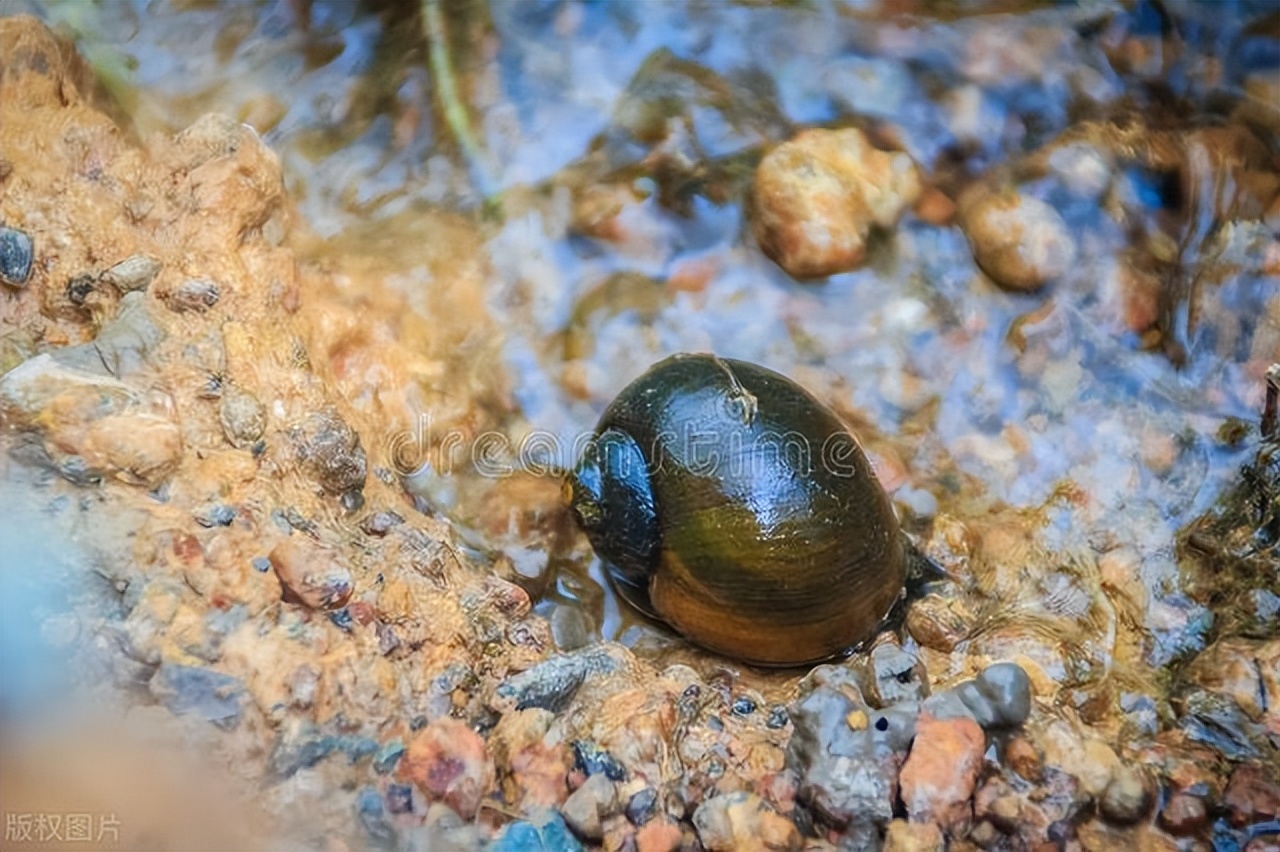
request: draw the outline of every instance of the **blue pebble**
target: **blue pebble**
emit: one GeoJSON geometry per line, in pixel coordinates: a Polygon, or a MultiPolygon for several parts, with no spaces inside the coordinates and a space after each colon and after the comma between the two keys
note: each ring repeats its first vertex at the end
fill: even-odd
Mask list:
{"type": "Polygon", "coordinates": [[[520,821],[509,824],[488,847],[488,852],[582,852],[583,848],[581,844],[570,832],[560,815],[554,812],[549,812],[540,823],[520,821]]]}
{"type": "Polygon", "coordinates": [[[10,285],[21,286],[25,284],[30,274],[33,263],[33,246],[31,238],[25,233],[16,229],[0,226],[0,278],[10,285]]]}

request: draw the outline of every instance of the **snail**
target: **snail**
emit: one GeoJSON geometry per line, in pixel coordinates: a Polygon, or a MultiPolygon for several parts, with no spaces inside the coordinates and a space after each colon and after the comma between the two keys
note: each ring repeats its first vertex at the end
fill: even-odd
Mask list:
{"type": "Polygon", "coordinates": [[[577,465],[566,475],[566,500],[621,596],[636,608],[710,650],[757,665],[792,666],[837,657],[874,635],[903,592],[910,568],[924,558],[909,543],[858,442],[836,414],[787,377],[751,363],[704,354],[680,354],[661,361],[621,391],[604,412],[577,465]]]}

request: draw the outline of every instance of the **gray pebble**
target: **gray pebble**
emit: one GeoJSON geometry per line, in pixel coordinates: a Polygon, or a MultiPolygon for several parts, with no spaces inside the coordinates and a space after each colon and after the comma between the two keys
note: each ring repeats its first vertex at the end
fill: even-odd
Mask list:
{"type": "Polygon", "coordinates": [[[167,294],[166,303],[170,310],[177,312],[203,312],[216,305],[220,298],[221,292],[219,286],[209,279],[193,278],[185,281],[167,294]]]}
{"type": "Polygon", "coordinates": [[[19,230],[7,227],[0,227],[0,280],[13,286],[22,286],[26,284],[33,265],[33,246],[31,238],[25,233],[19,230]]]}
{"type": "Polygon", "coordinates": [[[149,287],[163,267],[159,260],[143,254],[135,254],[109,268],[101,275],[102,280],[113,285],[122,292],[143,291],[149,287]]]}
{"type": "Polygon", "coordinates": [[[232,384],[223,386],[219,415],[220,422],[225,436],[230,444],[240,449],[250,449],[264,434],[267,424],[267,409],[254,395],[232,384]]]}
{"type": "Polygon", "coordinates": [[[224,729],[230,730],[238,724],[241,710],[240,702],[245,690],[239,679],[211,669],[165,663],[158,668],[148,685],[152,695],[175,715],[193,714],[224,729]]]}
{"type": "Polygon", "coordinates": [[[1152,795],[1141,772],[1130,766],[1120,765],[1114,770],[1104,790],[1099,804],[1102,815],[1108,821],[1114,824],[1123,826],[1135,824],[1146,815],[1152,805],[1152,795]]]}

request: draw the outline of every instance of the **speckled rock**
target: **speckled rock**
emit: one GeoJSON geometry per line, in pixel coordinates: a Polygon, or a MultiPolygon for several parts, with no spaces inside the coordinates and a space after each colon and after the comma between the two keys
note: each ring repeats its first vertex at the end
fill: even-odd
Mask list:
{"type": "Polygon", "coordinates": [[[234,384],[228,384],[223,389],[219,409],[219,418],[223,432],[229,443],[238,448],[245,449],[251,448],[263,435],[267,426],[267,412],[265,406],[252,394],[234,384]]]}
{"type": "Polygon", "coordinates": [[[1075,241],[1060,214],[1044,201],[1012,190],[1006,190],[961,201],[961,223],[979,266],[1000,286],[1017,292],[1032,292],[1064,274],[1074,262],[1077,251],[1075,241]]]}
{"type": "Polygon", "coordinates": [[[24,286],[29,278],[33,262],[33,245],[30,236],[20,230],[9,227],[0,227],[0,281],[15,287],[24,286]]]}
{"type": "Polygon", "coordinates": [[[359,493],[364,486],[367,473],[367,459],[358,434],[335,409],[326,409],[310,415],[301,423],[289,429],[298,464],[330,495],[345,495],[352,492],[359,493]]]}
{"type": "Polygon", "coordinates": [[[1121,765],[1114,770],[1099,802],[1100,811],[1105,818],[1114,824],[1123,826],[1134,824],[1146,816],[1151,807],[1153,799],[1150,782],[1141,771],[1131,766],[1121,765]]]}
{"type": "Polygon", "coordinates": [[[102,274],[101,279],[115,287],[123,293],[146,290],[163,268],[163,264],[156,258],[143,254],[135,254],[110,267],[102,274]]]}
{"type": "Polygon", "coordinates": [[[487,852],[581,852],[583,846],[569,831],[563,819],[555,811],[544,811],[527,819],[511,823],[504,828],[487,848],[487,852]]]}
{"type": "Polygon", "coordinates": [[[193,278],[186,280],[162,294],[162,299],[168,308],[176,312],[204,312],[216,305],[221,298],[222,290],[216,282],[203,278],[193,278]]]}
{"type": "Polygon", "coordinates": [[[334,610],[343,606],[351,596],[353,587],[349,570],[339,562],[334,552],[309,542],[297,535],[281,542],[274,547],[268,558],[284,590],[284,598],[317,610],[334,610]]]}
{"type": "Polygon", "coordinates": [[[561,810],[562,815],[569,827],[579,836],[587,840],[598,841],[603,837],[603,821],[618,812],[618,799],[616,786],[605,774],[599,773],[588,777],[581,787],[574,791],[562,805],[561,810]]]}
{"type": "Polygon", "coordinates": [[[1206,825],[1208,818],[1208,810],[1203,797],[1186,792],[1177,792],[1171,795],[1160,812],[1158,820],[1160,826],[1174,836],[1181,837],[1196,835],[1206,825]]]}
{"type": "Polygon", "coordinates": [[[776,850],[790,850],[797,852],[803,847],[803,840],[796,826],[789,820],[781,816],[760,797],[750,793],[739,792],[719,795],[703,801],[693,815],[693,822],[703,846],[710,852],[772,852],[776,850]]]}
{"type": "Polygon", "coordinates": [[[946,846],[941,830],[934,823],[914,823],[899,819],[891,821],[887,829],[882,852],[943,852],[946,846]]]}
{"type": "Polygon", "coordinates": [[[757,168],[752,198],[754,234],[763,251],[793,276],[800,279],[822,277],[853,269],[864,260],[867,238],[872,226],[891,227],[921,193],[917,169],[907,154],[883,152],[872,147],[862,132],[854,129],[835,130],[808,130],[769,152],[757,168]]]}
{"type": "Polygon", "coordinates": [[[463,722],[447,717],[430,722],[411,741],[397,769],[397,776],[414,783],[430,801],[442,801],[465,819],[473,818],[482,798],[493,784],[493,768],[488,756],[484,740],[463,722]]]}
{"type": "Polygon", "coordinates": [[[1223,803],[1230,812],[1231,823],[1239,828],[1256,823],[1280,818],[1280,782],[1275,764],[1265,765],[1252,763],[1238,765],[1232,774],[1223,797],[1223,803]]]}
{"type": "Polygon", "coordinates": [[[152,488],[164,481],[179,465],[183,448],[181,431],[172,418],[171,400],[159,393],[149,393],[102,375],[62,366],[49,355],[37,355],[0,378],[0,416],[15,427],[40,433],[44,449],[55,469],[73,481],[81,484],[110,476],[127,483],[152,488]]]}
{"type": "Polygon", "coordinates": [[[917,720],[915,739],[900,776],[902,798],[912,822],[936,822],[954,836],[963,836],[971,817],[970,801],[981,765],[985,739],[982,729],[976,722],[965,718],[939,720],[925,713],[917,720]]]}

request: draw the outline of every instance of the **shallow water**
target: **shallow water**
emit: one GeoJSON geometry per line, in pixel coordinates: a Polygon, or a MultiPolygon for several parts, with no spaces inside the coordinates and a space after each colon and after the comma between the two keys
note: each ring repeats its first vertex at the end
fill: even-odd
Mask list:
{"type": "MultiPolygon", "coordinates": [[[[357,289],[411,285],[418,268],[411,222],[426,207],[460,210],[477,223],[489,269],[480,298],[492,320],[500,370],[470,373],[445,391],[466,403],[494,396],[507,400],[493,417],[501,469],[518,464],[517,447],[537,433],[553,465],[564,466],[612,396],[654,362],[674,352],[703,350],[764,364],[794,377],[856,425],[912,531],[928,536],[934,516],[1005,523],[1022,508],[1048,557],[1131,548],[1151,605],[1143,612],[1149,664],[1198,645],[1207,613],[1183,594],[1173,543],[1178,530],[1215,503],[1255,444],[1218,441],[1221,426],[1259,417],[1263,371],[1278,352],[1277,244],[1266,226],[1223,228],[1234,212],[1192,193],[1173,165],[1161,170],[1144,151],[1111,150],[1098,186],[1068,167],[1022,182],[1025,191],[1054,202],[1079,240],[1079,259],[1063,278],[1035,295],[1007,294],[980,273],[962,230],[908,214],[893,233],[879,236],[863,269],[800,285],[760,253],[749,234],[739,180],[765,148],[807,125],[854,125],[911,154],[935,187],[952,197],[985,174],[1016,165],[1081,121],[1131,111],[1146,115],[1152,133],[1245,122],[1264,133],[1275,170],[1278,46],[1267,4],[951,3],[927,16],[917,3],[734,4],[515,2],[446,4],[449,56],[474,143],[469,149],[448,125],[418,17],[401,3],[98,3],[72,1],[17,6],[72,32],[141,136],[181,129],[206,111],[222,111],[254,126],[282,159],[287,186],[309,231],[303,260],[342,267],[353,241],[330,240],[372,224],[386,241],[406,243],[390,264],[404,273],[356,279],[357,289]],[[1163,335],[1156,340],[1126,328],[1108,288],[1135,252],[1153,254],[1172,239],[1179,262],[1166,264],[1163,335]],[[577,205],[594,185],[616,193],[623,207],[606,235],[584,235],[577,205]]],[[[556,537],[556,505],[535,506],[534,529],[502,522],[505,494],[471,457],[443,474],[424,469],[410,482],[423,507],[455,519],[470,550],[492,561],[505,552],[534,587],[548,582],[540,606],[568,646],[600,634],[642,646],[666,635],[619,605],[580,536],[556,537]]]]}

